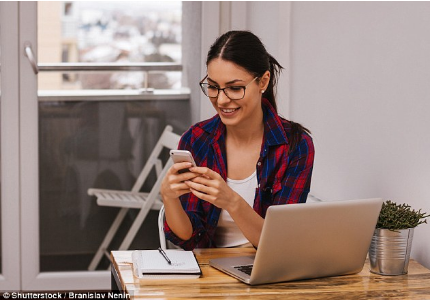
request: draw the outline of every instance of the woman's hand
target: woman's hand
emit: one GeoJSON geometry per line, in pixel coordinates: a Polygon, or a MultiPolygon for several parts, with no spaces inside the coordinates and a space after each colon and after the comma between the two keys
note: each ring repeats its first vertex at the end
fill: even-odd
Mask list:
{"type": "Polygon", "coordinates": [[[161,184],[160,192],[162,196],[164,201],[171,199],[175,199],[185,194],[190,192],[189,186],[184,182],[192,179],[200,175],[191,172],[177,173],[183,169],[189,168],[193,165],[188,162],[183,162],[181,163],[177,163],[172,165],[172,166],[168,171],[161,184]]]}
{"type": "Polygon", "coordinates": [[[229,212],[237,209],[241,198],[237,193],[232,190],[218,173],[206,167],[193,167],[189,170],[198,176],[185,182],[185,183],[194,195],[201,199],[211,203],[216,206],[229,212]]]}

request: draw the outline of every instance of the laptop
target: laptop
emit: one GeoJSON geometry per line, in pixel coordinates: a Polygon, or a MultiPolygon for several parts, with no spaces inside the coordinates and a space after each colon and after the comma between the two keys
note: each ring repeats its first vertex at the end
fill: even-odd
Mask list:
{"type": "Polygon", "coordinates": [[[383,200],[379,198],[367,199],[297,204],[279,205],[268,207],[256,255],[239,257],[217,258],[209,261],[209,265],[251,285],[317,278],[358,273],[362,270],[375,228],[383,200]]]}

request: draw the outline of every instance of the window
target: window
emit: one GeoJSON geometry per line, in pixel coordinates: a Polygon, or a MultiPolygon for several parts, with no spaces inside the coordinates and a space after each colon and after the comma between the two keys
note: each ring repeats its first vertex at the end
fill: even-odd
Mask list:
{"type": "MultiPolygon", "coordinates": [[[[127,2],[89,2],[85,1],[69,2],[42,2],[38,3],[39,20],[38,25],[38,55],[39,63],[77,62],[86,63],[131,63],[160,62],[181,63],[182,57],[181,49],[182,31],[181,27],[182,11],[181,1],[127,2]]],[[[55,90],[68,89],[138,89],[146,86],[159,89],[181,88],[181,72],[152,72],[147,77],[144,72],[109,72],[79,73],[74,76],[50,72],[39,74],[39,89],[55,90]]]]}
{"type": "MultiPolygon", "coordinates": [[[[189,93],[166,97],[154,92],[154,98],[141,100],[137,95],[131,101],[127,90],[134,92],[146,87],[162,90],[180,89],[181,85],[181,71],[168,72],[119,71],[77,71],[64,73],[56,71],[43,72],[43,64],[80,63],[79,67],[86,66],[116,64],[131,65],[139,63],[160,62],[180,65],[182,58],[181,46],[182,34],[181,24],[182,6],[180,1],[168,2],[42,2],[38,3],[38,62],[42,71],[38,74],[39,96],[39,120],[40,268],[41,272],[86,270],[117,213],[117,209],[97,206],[95,199],[86,194],[90,187],[129,190],[140,172],[154,145],[167,123],[173,126],[175,133],[183,133],[190,124],[189,93]],[[109,94],[105,90],[117,90],[109,94]]],[[[158,247],[158,235],[156,219],[153,214],[142,228],[151,231],[142,238],[137,237],[131,247],[144,249],[158,247]]],[[[109,263],[107,259],[98,265],[98,269],[105,269],[109,263]]],[[[114,240],[109,250],[119,246],[120,240],[114,240]]],[[[134,211],[126,215],[129,222],[134,216],[134,211]]],[[[123,235],[129,228],[121,228],[123,235]]],[[[151,186],[147,185],[145,191],[151,186]]]]}

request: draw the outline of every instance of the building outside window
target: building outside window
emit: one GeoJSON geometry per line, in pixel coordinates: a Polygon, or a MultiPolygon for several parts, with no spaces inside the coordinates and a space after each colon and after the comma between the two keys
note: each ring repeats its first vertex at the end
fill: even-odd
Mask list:
{"type": "MultiPolygon", "coordinates": [[[[181,1],[125,2],[89,2],[85,1],[63,2],[38,2],[38,53],[39,63],[74,62],[101,63],[154,62],[170,62],[181,63],[182,19],[181,1]]],[[[105,73],[86,74],[40,74],[39,79],[39,89],[57,90],[62,89],[132,89],[143,88],[148,79],[147,86],[159,89],[181,87],[181,73],[177,72],[150,74],[146,79],[142,72],[105,73]]]]}

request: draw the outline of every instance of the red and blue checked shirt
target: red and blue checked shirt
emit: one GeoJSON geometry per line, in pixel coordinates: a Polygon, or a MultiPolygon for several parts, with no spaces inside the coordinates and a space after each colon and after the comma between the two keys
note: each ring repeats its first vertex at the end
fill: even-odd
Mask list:
{"type": "MultiPolygon", "coordinates": [[[[259,159],[256,166],[258,186],[255,192],[255,198],[253,208],[260,216],[264,218],[268,207],[272,205],[300,203],[305,203],[309,192],[314,158],[314,146],[311,138],[307,133],[303,133],[302,137],[295,150],[288,155],[289,149],[288,139],[291,131],[291,123],[279,116],[267,100],[263,99],[262,104],[264,116],[264,135],[259,159]]],[[[220,117],[217,115],[210,119],[196,124],[189,129],[181,138],[178,149],[189,150],[193,155],[197,166],[207,167],[220,174],[225,181],[227,177],[227,165],[225,141],[226,133],[225,125],[221,122],[220,117]]],[[[201,200],[191,193],[180,196],[180,201],[192,224],[193,232],[190,240],[183,240],[175,235],[165,221],[164,228],[167,239],[186,250],[191,250],[195,248],[204,248],[215,247],[214,236],[221,210],[208,202],[201,200]]]]}

